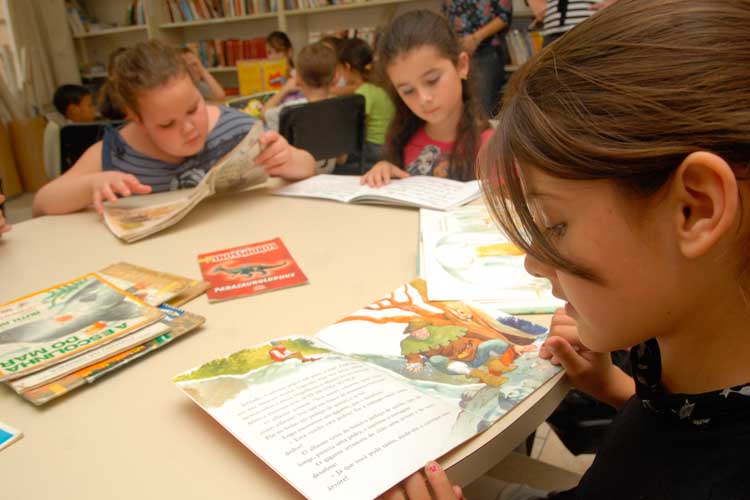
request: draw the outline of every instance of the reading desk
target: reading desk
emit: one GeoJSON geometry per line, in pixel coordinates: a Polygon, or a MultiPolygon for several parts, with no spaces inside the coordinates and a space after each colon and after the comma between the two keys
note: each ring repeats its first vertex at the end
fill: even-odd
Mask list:
{"type": "MultiPolygon", "coordinates": [[[[181,222],[147,239],[128,245],[116,239],[93,212],[35,219],[19,224],[0,241],[0,303],[121,261],[197,278],[200,274],[196,257],[200,253],[281,237],[311,282],[307,285],[210,305],[203,295],[183,307],[208,319],[204,328],[90,386],[81,389],[37,409],[4,386],[0,388],[0,420],[24,431],[24,438],[0,453],[3,498],[131,499],[136,498],[190,499],[300,498],[296,491],[178,390],[170,378],[204,362],[275,337],[293,334],[311,334],[415,277],[419,212],[412,209],[354,205],[326,201],[272,196],[264,189],[205,200],[181,222]]],[[[492,467],[525,438],[550,414],[569,388],[559,374],[485,432],[441,459],[453,480],[465,485],[492,467]]],[[[535,321],[547,323],[550,317],[534,317],[535,321]]]]}

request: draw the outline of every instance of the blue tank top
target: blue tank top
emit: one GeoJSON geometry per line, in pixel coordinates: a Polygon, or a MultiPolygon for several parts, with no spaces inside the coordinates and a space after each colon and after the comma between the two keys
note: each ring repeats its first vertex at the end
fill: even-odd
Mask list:
{"type": "Polygon", "coordinates": [[[171,164],[147,156],[130,147],[121,136],[117,128],[110,126],[105,128],[102,151],[102,170],[116,170],[135,175],[141,183],[152,187],[152,192],[162,192],[196,186],[215,163],[238,144],[257,120],[253,117],[229,107],[220,107],[221,113],[214,127],[209,133],[203,150],[178,164],[171,164]]]}

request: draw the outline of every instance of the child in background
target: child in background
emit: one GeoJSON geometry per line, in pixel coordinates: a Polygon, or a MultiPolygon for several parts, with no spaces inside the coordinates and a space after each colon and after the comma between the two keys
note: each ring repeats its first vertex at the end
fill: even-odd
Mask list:
{"type": "Polygon", "coordinates": [[[282,59],[286,58],[287,62],[287,77],[289,78],[293,76],[294,65],[293,54],[293,46],[287,34],[281,31],[275,31],[266,36],[266,58],[274,60],[282,59]]]}
{"type": "MultiPolygon", "coordinates": [[[[43,187],[33,199],[34,215],[67,213],[83,209],[92,204],[101,213],[103,201],[117,202],[117,197],[194,187],[218,160],[234,148],[248,132],[255,120],[240,111],[207,104],[193,83],[179,51],[158,41],[140,42],[116,58],[112,76],[105,85],[131,120],[120,129],[106,128],[103,140],[90,147],[68,172],[43,187]]],[[[255,161],[271,175],[292,179],[304,178],[314,174],[315,161],[310,154],[291,146],[275,132],[266,132],[261,138],[262,151],[255,161]]]]}
{"type": "MultiPolygon", "coordinates": [[[[483,155],[480,169],[487,201],[506,231],[527,253],[526,268],[534,275],[550,279],[557,296],[567,301],[564,314],[556,314],[542,354],[563,365],[573,385],[621,409],[610,433],[577,488],[560,493],[528,492],[523,498],[577,499],[734,500],[749,498],[750,430],[750,302],[750,261],[747,250],[750,227],[750,98],[746,87],[750,74],[750,0],[621,0],[568,32],[515,75],[501,112],[496,133],[483,155]],[[612,365],[608,351],[630,347],[634,379],[612,365]]],[[[437,464],[429,464],[424,471],[437,498],[454,498],[455,491],[437,464]]],[[[430,497],[419,473],[403,483],[411,500],[430,497]]],[[[384,498],[405,498],[397,488],[384,498]]],[[[496,491],[492,498],[518,498],[496,491]]]]}
{"type": "MultiPolygon", "coordinates": [[[[373,54],[371,48],[364,40],[353,38],[345,41],[339,53],[339,62],[342,67],[342,72],[347,84],[355,88],[354,93],[365,96],[366,116],[366,140],[364,146],[364,167],[366,172],[381,159],[386,131],[395,113],[393,104],[388,94],[381,87],[370,81],[373,65],[373,54]]],[[[359,164],[359,159],[351,155],[346,162],[359,164]]]]}
{"type": "MultiPolygon", "coordinates": [[[[264,105],[263,116],[267,125],[271,130],[278,131],[280,114],[283,109],[288,106],[323,100],[330,97],[329,91],[336,74],[337,57],[333,49],[324,44],[319,42],[305,46],[299,53],[297,59],[297,68],[295,76],[264,105]],[[284,101],[286,95],[298,89],[302,92],[302,97],[294,100],[284,101]]],[[[316,165],[317,173],[330,173],[334,170],[336,163],[336,158],[320,160],[316,165]]]]}
{"type": "MultiPolygon", "coordinates": [[[[114,100],[107,91],[107,86],[105,86],[99,91],[98,106],[100,114],[106,119],[118,121],[125,119],[125,113],[116,104],[114,100]]],[[[107,71],[108,78],[112,76],[112,73],[115,63],[117,57],[128,50],[124,47],[119,47],[110,53],[108,60],[107,71]]]]}
{"type": "Polygon", "coordinates": [[[215,78],[211,75],[194,52],[190,48],[184,47],[180,51],[189,73],[194,83],[201,93],[204,99],[212,101],[223,101],[226,97],[225,91],[215,78]]]}
{"type": "Polygon", "coordinates": [[[474,162],[478,150],[491,134],[487,121],[482,115],[474,98],[469,73],[469,56],[460,49],[459,41],[444,17],[428,10],[417,10],[399,16],[385,30],[379,43],[378,61],[390,81],[389,89],[396,112],[386,135],[384,161],[380,161],[360,179],[362,183],[376,188],[389,183],[391,178],[404,178],[410,175],[431,175],[465,181],[475,179],[474,162]]]}
{"type": "Polygon", "coordinates": [[[43,152],[45,173],[48,179],[53,179],[59,176],[61,171],[61,156],[60,131],[62,126],[71,123],[79,123],[94,122],[96,118],[96,110],[93,104],[91,91],[81,85],[67,84],[56,89],[53,98],[53,103],[57,111],[46,115],[47,121],[43,137],[43,152]]]}
{"type": "Polygon", "coordinates": [[[0,238],[5,233],[6,233],[12,229],[12,227],[7,221],[5,215],[5,206],[4,206],[6,199],[3,192],[2,185],[2,179],[0,179],[0,238]]]}

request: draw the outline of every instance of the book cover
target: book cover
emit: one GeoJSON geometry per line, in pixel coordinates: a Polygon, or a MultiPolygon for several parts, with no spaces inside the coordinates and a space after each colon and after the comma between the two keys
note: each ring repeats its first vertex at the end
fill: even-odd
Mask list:
{"type": "Polygon", "coordinates": [[[179,375],[173,380],[181,390],[307,498],[334,500],[372,499],[415,471],[486,429],[534,391],[558,375],[559,368],[538,357],[538,349],[546,336],[546,329],[495,310],[482,309],[467,301],[436,302],[428,300],[425,281],[415,280],[316,333],[313,337],[282,337],[209,362],[179,375]]]}
{"type": "Polygon", "coordinates": [[[78,388],[95,382],[106,375],[154,351],[169,345],[174,340],[196,329],[206,321],[204,317],[162,304],[159,309],[166,314],[161,322],[168,327],[169,331],[152,339],[147,342],[91,364],[65,376],[40,386],[20,392],[23,398],[37,405],[41,405],[66,394],[78,388]]]}
{"type": "Polygon", "coordinates": [[[209,301],[220,301],[298,285],[307,283],[307,278],[289,252],[279,237],[275,239],[238,247],[200,254],[198,260],[204,279],[210,283],[207,293],[209,301]]]}
{"type": "Polygon", "coordinates": [[[0,422],[0,450],[1,450],[9,446],[13,443],[19,440],[23,436],[22,432],[4,423],[0,422]]]}
{"type": "Polygon", "coordinates": [[[564,301],[553,297],[550,280],[529,275],[524,266],[525,254],[494,223],[485,204],[477,204],[458,208],[447,212],[420,209],[419,275],[430,283],[429,300],[446,300],[467,299],[495,302],[503,311],[521,314],[553,312],[556,308],[564,306],[564,301]]]}
{"type": "Polygon", "coordinates": [[[99,276],[93,273],[20,298],[0,307],[0,380],[15,378],[41,370],[100,345],[111,342],[159,320],[163,315],[158,309],[144,303],[132,295],[117,288],[99,276]]]}
{"type": "Polygon", "coordinates": [[[189,278],[183,277],[149,269],[124,262],[119,262],[97,272],[114,285],[137,297],[148,305],[157,306],[171,300],[186,291],[196,284],[189,278]]]}

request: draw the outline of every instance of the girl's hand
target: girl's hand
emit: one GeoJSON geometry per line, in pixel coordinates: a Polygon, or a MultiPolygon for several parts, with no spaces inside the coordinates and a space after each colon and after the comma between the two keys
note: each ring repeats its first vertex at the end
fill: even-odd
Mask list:
{"type": "Polygon", "coordinates": [[[146,194],[151,192],[151,187],[143,184],[133,175],[117,171],[106,171],[95,173],[90,175],[90,183],[92,195],[92,202],[97,212],[102,215],[103,209],[102,202],[106,200],[115,203],[118,199],[116,193],[124,197],[130,196],[132,194],[146,194]]]}
{"type": "Polygon", "coordinates": [[[621,406],[635,391],[633,380],[626,374],[612,363],[610,354],[591,351],[581,343],[578,333],[576,320],[565,314],[564,309],[557,309],[551,320],[549,336],[538,353],[541,358],[548,359],[555,365],[562,365],[572,385],[576,388],[600,400],[617,407],[621,406]]]}
{"type": "Polygon", "coordinates": [[[410,176],[407,172],[387,161],[380,161],[373,166],[368,172],[361,177],[360,182],[361,185],[366,184],[371,187],[380,187],[389,183],[392,178],[405,178],[410,176]]]}
{"type": "Polygon", "coordinates": [[[452,485],[442,468],[435,462],[430,462],[425,467],[423,472],[418,472],[406,478],[403,482],[389,490],[380,497],[383,500],[428,500],[432,499],[439,500],[464,499],[460,486],[452,485]]]}
{"type": "MultiPolygon", "coordinates": [[[[0,236],[5,233],[6,233],[12,229],[12,225],[8,224],[5,218],[5,215],[2,209],[0,209],[0,236]]],[[[0,194],[0,204],[2,204],[6,199],[4,195],[0,194]]]]}
{"type": "Polygon", "coordinates": [[[264,167],[267,173],[272,176],[281,177],[290,180],[297,180],[306,178],[315,174],[315,161],[309,153],[289,145],[286,139],[275,131],[268,131],[261,136],[260,141],[263,151],[255,158],[255,164],[264,167]]]}
{"type": "Polygon", "coordinates": [[[462,37],[460,41],[463,50],[470,56],[475,52],[479,44],[476,34],[471,34],[462,37]]]}

